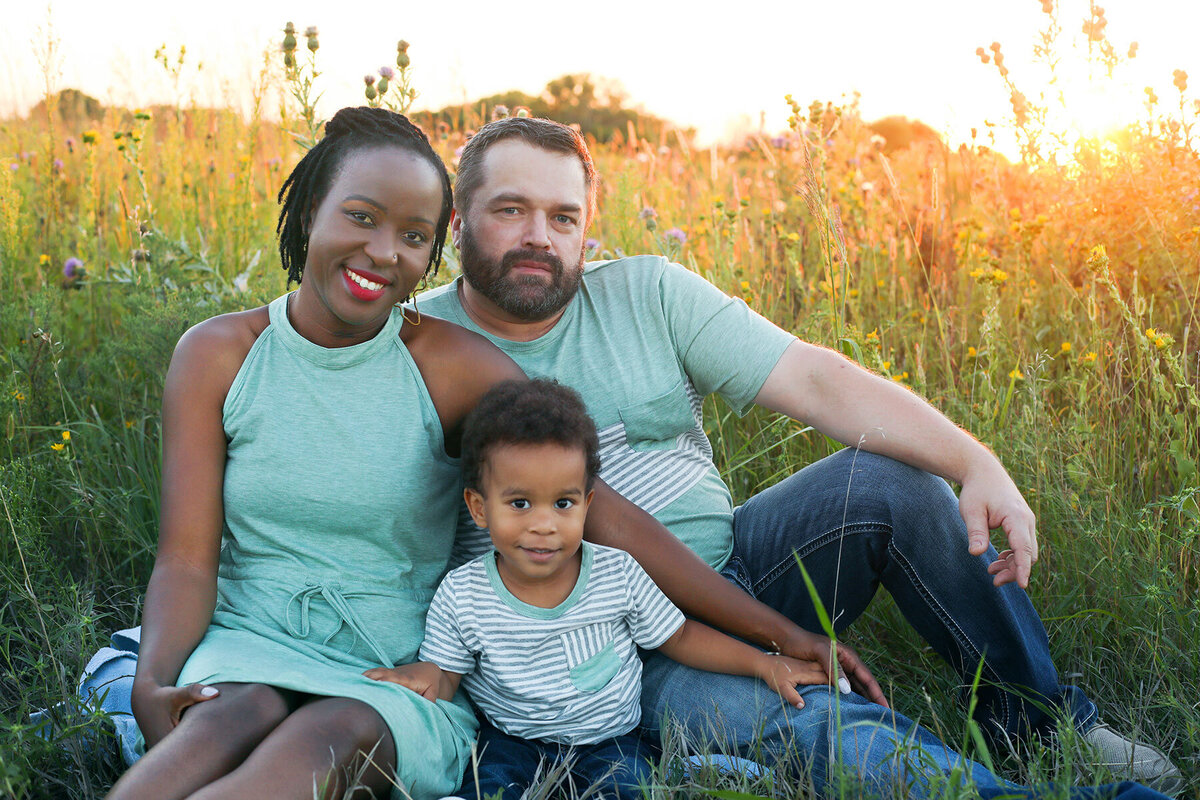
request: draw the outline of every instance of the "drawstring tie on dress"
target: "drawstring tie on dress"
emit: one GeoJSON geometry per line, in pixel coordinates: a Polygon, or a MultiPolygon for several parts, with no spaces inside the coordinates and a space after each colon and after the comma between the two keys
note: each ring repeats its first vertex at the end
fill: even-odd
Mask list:
{"type": "Polygon", "coordinates": [[[310,629],[309,612],[311,601],[319,594],[339,618],[339,623],[322,643],[326,647],[334,636],[345,626],[353,632],[357,640],[361,639],[373,652],[384,667],[393,666],[391,662],[377,642],[369,633],[341,591],[341,584],[337,582],[320,582],[309,579],[305,581],[305,588],[300,589],[292,594],[285,609],[285,619],[288,631],[293,637],[304,639],[308,637],[310,629]],[[300,603],[300,623],[298,629],[292,622],[292,605],[295,601],[300,603]]]}

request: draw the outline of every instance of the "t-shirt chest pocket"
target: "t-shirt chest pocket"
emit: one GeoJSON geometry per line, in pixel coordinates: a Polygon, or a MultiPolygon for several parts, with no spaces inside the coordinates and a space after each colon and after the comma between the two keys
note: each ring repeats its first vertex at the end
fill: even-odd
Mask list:
{"type": "Polygon", "coordinates": [[[621,659],[616,649],[613,622],[602,622],[565,632],[560,637],[566,659],[566,664],[571,682],[579,691],[594,692],[604,688],[621,669],[621,659]]]}
{"type": "Polygon", "coordinates": [[[624,428],[628,445],[635,450],[674,449],[677,436],[695,427],[696,422],[682,378],[675,386],[668,391],[651,399],[626,406],[618,410],[624,428]]]}

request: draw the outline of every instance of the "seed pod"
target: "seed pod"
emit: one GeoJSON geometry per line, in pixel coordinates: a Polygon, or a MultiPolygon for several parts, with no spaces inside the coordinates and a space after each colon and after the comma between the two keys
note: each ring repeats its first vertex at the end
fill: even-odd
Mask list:
{"type": "Polygon", "coordinates": [[[379,94],[382,95],[387,93],[389,84],[386,77],[380,77],[376,85],[379,94]]]}

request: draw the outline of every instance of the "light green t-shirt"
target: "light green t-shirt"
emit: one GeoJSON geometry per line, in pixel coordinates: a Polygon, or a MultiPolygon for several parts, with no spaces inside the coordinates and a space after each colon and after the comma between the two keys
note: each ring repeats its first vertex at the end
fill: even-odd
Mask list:
{"type": "MultiPolygon", "coordinates": [[[[714,454],[702,427],[702,397],[718,392],[739,413],[745,412],[793,337],[750,309],[741,299],[731,298],[698,275],[661,257],[640,256],[587,264],[579,291],[551,331],[531,342],[508,341],[482,331],[463,310],[457,292],[461,279],[418,296],[419,309],[486,335],[532,377],[554,378],[580,392],[599,431],[602,479],[615,490],[653,515],[711,566],[721,568],[732,552],[732,500],[712,460],[714,454]]],[[[460,563],[491,548],[489,539],[464,518],[453,561],[460,563]]]]}

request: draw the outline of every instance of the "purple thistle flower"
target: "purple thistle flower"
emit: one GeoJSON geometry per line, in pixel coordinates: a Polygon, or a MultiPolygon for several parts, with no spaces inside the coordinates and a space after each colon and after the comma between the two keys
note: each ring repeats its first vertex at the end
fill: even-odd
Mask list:
{"type": "Polygon", "coordinates": [[[677,227],[667,230],[664,234],[665,237],[673,238],[677,240],[680,245],[685,244],[687,240],[687,235],[684,231],[677,227]]]}
{"type": "Polygon", "coordinates": [[[655,209],[648,206],[643,208],[639,215],[639,219],[656,219],[658,215],[655,209]]]}
{"type": "Polygon", "coordinates": [[[585,245],[586,250],[590,251],[598,249],[602,243],[598,240],[593,238],[587,238],[585,245]]]}
{"type": "Polygon", "coordinates": [[[393,79],[395,74],[393,69],[386,65],[379,68],[378,72],[381,77],[389,81],[393,79]]]}
{"type": "Polygon", "coordinates": [[[18,170],[20,166],[18,162],[12,162],[10,165],[10,169],[14,171],[18,170]]]}
{"type": "Polygon", "coordinates": [[[83,267],[83,263],[78,257],[70,257],[65,261],[63,268],[63,275],[67,278],[73,278],[81,273],[83,267]]]}
{"type": "Polygon", "coordinates": [[[57,158],[53,162],[54,171],[59,172],[63,170],[64,163],[61,159],[57,158]]]}
{"type": "Polygon", "coordinates": [[[373,85],[376,80],[376,76],[373,74],[366,74],[363,78],[365,85],[369,87],[373,85]]]}

